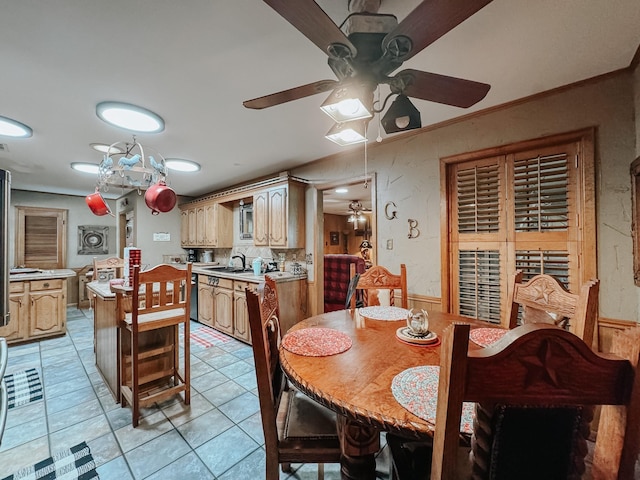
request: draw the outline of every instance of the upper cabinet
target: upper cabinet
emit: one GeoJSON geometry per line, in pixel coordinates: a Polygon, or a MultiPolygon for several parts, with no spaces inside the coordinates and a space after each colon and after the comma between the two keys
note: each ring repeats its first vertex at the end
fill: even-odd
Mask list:
{"type": "Polygon", "coordinates": [[[181,247],[206,247],[229,248],[233,246],[233,210],[230,206],[214,201],[208,201],[195,204],[188,204],[180,206],[181,212],[181,247]]]}
{"type": "Polygon", "coordinates": [[[267,246],[279,248],[304,248],[304,185],[295,181],[290,181],[285,184],[270,188],[254,193],[253,200],[254,234],[254,246],[267,246]]]}
{"type": "Polygon", "coordinates": [[[235,234],[235,238],[246,240],[253,238],[254,245],[278,248],[305,248],[305,192],[306,184],[302,180],[280,175],[279,177],[271,178],[213,193],[207,196],[179,206],[181,213],[181,246],[185,248],[201,248],[205,247],[230,248],[234,245],[234,205],[241,214],[237,222],[241,230],[235,234]],[[254,203],[249,206],[252,198],[254,203]]]}

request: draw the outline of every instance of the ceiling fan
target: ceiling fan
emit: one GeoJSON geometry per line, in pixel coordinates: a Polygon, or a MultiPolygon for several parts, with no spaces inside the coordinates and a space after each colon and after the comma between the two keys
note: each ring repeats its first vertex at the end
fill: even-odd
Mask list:
{"type": "MultiPolygon", "coordinates": [[[[328,55],[328,63],[338,80],[322,80],[243,102],[245,108],[262,109],[320,93],[355,86],[360,88],[362,101],[373,107],[373,93],[379,84],[388,84],[392,95],[407,96],[448,105],[467,108],[482,100],[490,89],[488,84],[412,69],[406,69],[390,76],[402,64],[488,4],[493,0],[423,0],[400,24],[394,15],[373,13],[352,13],[339,28],[314,0],[263,0],[328,55]]],[[[373,111],[380,112],[384,106],[373,111]]]]}

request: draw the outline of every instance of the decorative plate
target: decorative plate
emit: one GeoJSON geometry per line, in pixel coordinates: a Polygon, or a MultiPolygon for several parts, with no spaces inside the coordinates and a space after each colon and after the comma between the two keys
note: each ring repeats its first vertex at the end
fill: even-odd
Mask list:
{"type": "Polygon", "coordinates": [[[482,347],[486,347],[491,345],[503,337],[509,330],[498,328],[494,328],[488,327],[486,328],[479,328],[471,330],[469,336],[470,340],[482,347]]]}
{"type": "MultiPolygon", "coordinates": [[[[437,405],[439,374],[439,366],[418,366],[405,370],[394,377],[391,387],[394,398],[408,411],[428,422],[435,425],[435,421],[437,405]]],[[[464,433],[472,433],[474,413],[474,403],[464,402],[462,410],[460,431],[464,433]]]]}
{"type": "Polygon", "coordinates": [[[344,333],[334,329],[319,327],[310,327],[289,332],[282,338],[282,347],[291,352],[299,355],[308,356],[327,356],[341,353],[352,347],[352,341],[350,337],[344,333]]]}
{"type": "Polygon", "coordinates": [[[409,311],[409,310],[403,308],[392,306],[371,306],[369,307],[363,307],[359,309],[359,314],[363,317],[373,320],[396,321],[402,320],[406,321],[409,311]]]}
{"type": "Polygon", "coordinates": [[[435,332],[429,331],[426,335],[420,336],[413,334],[407,326],[398,328],[396,332],[396,336],[401,340],[408,343],[419,345],[431,345],[439,343],[439,338],[435,332]]]}

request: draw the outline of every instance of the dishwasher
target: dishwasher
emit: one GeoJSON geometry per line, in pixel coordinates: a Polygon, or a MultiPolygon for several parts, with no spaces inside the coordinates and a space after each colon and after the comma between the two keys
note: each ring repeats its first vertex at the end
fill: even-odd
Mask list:
{"type": "Polygon", "coordinates": [[[190,319],[194,321],[198,321],[198,274],[192,273],[191,282],[191,288],[190,311],[190,319]]]}

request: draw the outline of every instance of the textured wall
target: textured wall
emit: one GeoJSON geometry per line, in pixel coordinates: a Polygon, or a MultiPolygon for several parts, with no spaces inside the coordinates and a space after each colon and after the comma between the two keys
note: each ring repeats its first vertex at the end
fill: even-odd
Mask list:
{"type": "MultiPolygon", "coordinates": [[[[637,114],[634,110],[634,82],[638,86],[638,77],[627,73],[591,82],[582,86],[525,102],[446,126],[398,140],[386,139],[380,144],[373,142],[368,149],[368,171],[377,173],[377,235],[378,263],[389,266],[407,263],[409,293],[440,297],[440,158],[448,156],[594,126],[596,130],[596,165],[598,266],[601,281],[600,314],[605,317],[638,321],[638,290],[633,283],[631,225],[631,203],[629,165],[636,156],[637,114]],[[398,219],[386,220],[383,207],[390,200],[397,205],[398,219]],[[418,220],[419,238],[407,239],[409,218],[418,220]],[[393,250],[386,250],[387,240],[393,240],[393,250]]],[[[350,179],[364,174],[364,149],[359,145],[340,156],[320,160],[294,170],[293,175],[312,180],[350,179]]]]}

